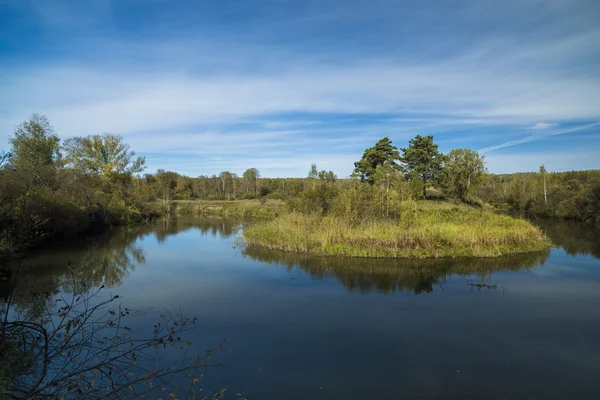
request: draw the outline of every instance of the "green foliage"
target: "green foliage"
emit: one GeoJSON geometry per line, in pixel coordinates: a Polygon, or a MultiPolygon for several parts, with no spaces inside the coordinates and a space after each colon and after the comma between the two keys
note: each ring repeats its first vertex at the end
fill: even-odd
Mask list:
{"type": "Polygon", "coordinates": [[[242,177],[243,181],[243,185],[245,192],[245,198],[252,198],[256,196],[258,191],[258,180],[260,176],[258,169],[254,168],[249,168],[243,173],[242,177]]]}
{"type": "Polygon", "coordinates": [[[334,180],[330,180],[331,176],[325,172],[314,184],[308,187],[302,192],[298,198],[292,199],[287,203],[290,210],[309,214],[314,213],[325,214],[329,212],[332,206],[334,200],[338,194],[339,189],[334,180]]]}
{"type": "Polygon", "coordinates": [[[474,202],[477,192],[483,181],[486,171],[484,157],[479,155],[476,151],[465,149],[453,149],[446,155],[441,177],[441,182],[445,192],[449,195],[464,202],[474,202]]]}
{"type": "Polygon", "coordinates": [[[400,173],[394,169],[386,165],[382,165],[377,168],[373,177],[374,185],[369,185],[362,183],[357,180],[352,180],[349,186],[340,191],[332,203],[331,214],[335,216],[349,221],[353,223],[358,223],[362,221],[393,218],[399,217],[402,212],[404,202],[411,199],[410,189],[400,173]]]}
{"type": "Polygon", "coordinates": [[[402,153],[400,160],[406,172],[406,178],[409,180],[420,180],[422,184],[422,188],[423,198],[426,198],[426,191],[428,183],[432,181],[436,181],[442,169],[444,157],[438,150],[438,145],[433,142],[433,136],[425,136],[418,135],[409,141],[409,147],[401,149],[402,153]]]}
{"type": "Polygon", "coordinates": [[[374,184],[375,180],[374,176],[378,167],[382,165],[395,170],[399,170],[398,162],[400,157],[397,147],[392,145],[392,141],[388,137],[384,137],[377,142],[373,147],[366,149],[360,161],[354,163],[355,167],[354,172],[363,182],[374,184]]]}
{"type": "MultiPolygon", "coordinates": [[[[260,219],[276,217],[285,211],[285,206],[284,201],[264,198],[260,200],[256,199],[251,199],[231,201],[221,200],[175,200],[171,202],[171,213],[178,215],[211,216],[227,217],[249,219],[260,219]]],[[[159,214],[162,206],[161,202],[154,202],[149,205],[159,214]]]]}
{"type": "Polygon", "coordinates": [[[13,167],[17,169],[30,170],[47,167],[54,166],[60,161],[60,149],[59,144],[60,140],[54,131],[48,120],[45,116],[37,114],[33,114],[31,118],[18,126],[15,131],[10,141],[12,148],[11,152],[12,156],[10,160],[13,167]]]}
{"type": "Polygon", "coordinates": [[[73,159],[75,153],[69,149],[69,165],[79,165],[80,168],[67,168],[59,163],[58,139],[46,118],[36,115],[17,127],[12,141],[14,155],[11,160],[12,168],[0,169],[0,250],[1,256],[24,250],[52,237],[62,237],[74,236],[91,229],[103,226],[125,224],[142,221],[150,216],[142,198],[135,190],[137,180],[131,176],[131,171],[136,170],[136,161],[132,166],[124,167],[131,152],[120,154],[129,147],[113,137],[104,136],[102,144],[107,146],[108,155],[112,154],[110,149],[120,149],[117,163],[100,173],[98,169],[83,167],[89,160],[77,161],[73,159]]]}
{"type": "Polygon", "coordinates": [[[309,171],[308,178],[316,179],[318,176],[318,172],[316,163],[312,163],[314,164],[311,164],[311,167],[309,171]]]}
{"type": "Polygon", "coordinates": [[[87,173],[92,173],[107,177],[125,174],[129,175],[141,172],[145,169],[145,157],[142,156],[135,158],[135,152],[130,150],[130,146],[123,142],[122,136],[106,133],[102,135],[90,135],[86,137],[75,137],[65,140],[64,149],[66,155],[65,159],[69,166],[87,173]]]}
{"type": "Polygon", "coordinates": [[[477,194],[486,202],[496,205],[508,205],[532,215],[561,218],[600,223],[600,194],[600,171],[595,170],[587,171],[575,171],[560,173],[549,173],[542,167],[539,173],[523,173],[504,175],[489,175],[477,194]]]}

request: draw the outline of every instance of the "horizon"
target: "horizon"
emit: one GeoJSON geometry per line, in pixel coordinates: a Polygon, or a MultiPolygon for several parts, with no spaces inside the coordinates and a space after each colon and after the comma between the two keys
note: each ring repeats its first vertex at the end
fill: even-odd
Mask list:
{"type": "Polygon", "coordinates": [[[305,177],[312,164],[347,178],[365,150],[386,135],[401,149],[416,135],[433,135],[442,153],[458,147],[476,150],[486,157],[488,171],[495,174],[537,171],[543,163],[550,172],[600,169],[600,48],[599,3],[593,0],[529,2],[509,1],[493,4],[472,1],[438,2],[434,5],[382,0],[371,1],[309,0],[191,2],[94,0],[85,2],[62,0],[50,4],[38,1],[0,0],[0,141],[0,150],[8,150],[13,128],[35,113],[45,114],[61,138],[108,132],[121,135],[137,154],[146,156],[149,174],[161,168],[188,176],[211,175],[227,170],[241,175],[247,168],[257,168],[264,177],[305,177]]]}

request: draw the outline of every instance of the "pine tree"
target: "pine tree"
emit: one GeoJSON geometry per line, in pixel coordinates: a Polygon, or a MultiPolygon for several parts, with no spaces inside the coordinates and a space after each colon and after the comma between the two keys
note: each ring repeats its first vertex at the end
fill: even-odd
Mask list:
{"type": "Polygon", "coordinates": [[[433,136],[425,136],[418,135],[409,141],[409,148],[402,148],[402,156],[400,159],[406,172],[406,177],[408,180],[417,179],[422,182],[423,190],[423,197],[426,198],[426,189],[428,183],[437,179],[441,171],[444,158],[442,154],[438,152],[438,145],[433,143],[433,136]]]}
{"type": "Polygon", "coordinates": [[[372,147],[365,150],[361,160],[355,163],[354,174],[358,175],[363,182],[367,182],[372,185],[375,183],[374,176],[378,166],[388,165],[395,170],[401,170],[398,161],[400,160],[400,156],[397,147],[392,145],[392,141],[387,137],[385,137],[380,140],[372,147]]]}

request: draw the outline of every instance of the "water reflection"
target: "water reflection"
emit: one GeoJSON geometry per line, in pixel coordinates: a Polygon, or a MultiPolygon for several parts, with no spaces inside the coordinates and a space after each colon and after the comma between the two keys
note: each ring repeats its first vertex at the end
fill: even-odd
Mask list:
{"type": "Polygon", "coordinates": [[[228,219],[210,218],[179,218],[175,219],[164,219],[158,222],[154,227],[154,233],[159,243],[164,242],[168,236],[174,235],[178,233],[192,229],[198,229],[203,235],[208,234],[214,236],[218,235],[225,238],[230,237],[238,232],[240,227],[240,221],[228,219]]]}
{"type": "Polygon", "coordinates": [[[596,258],[600,258],[600,226],[589,224],[577,224],[572,222],[559,220],[534,220],[533,222],[542,228],[555,244],[563,248],[568,255],[591,255],[596,258]]]}
{"type": "Polygon", "coordinates": [[[572,222],[567,220],[544,218],[529,218],[523,212],[513,211],[505,212],[515,218],[526,219],[540,227],[553,242],[557,246],[563,248],[568,255],[590,255],[600,259],[600,226],[592,224],[572,222]]]}
{"type": "Polygon", "coordinates": [[[48,298],[61,292],[71,292],[102,285],[109,288],[119,286],[136,268],[146,262],[144,248],[136,244],[141,239],[153,234],[159,243],[164,243],[167,238],[189,230],[196,229],[203,235],[230,237],[238,231],[240,224],[234,221],[227,221],[220,219],[167,219],[151,224],[114,229],[100,235],[54,244],[52,248],[42,249],[15,263],[12,267],[12,275],[0,282],[0,299],[6,300],[9,296],[11,283],[18,269],[18,275],[12,301],[24,307],[34,307],[42,299],[48,298]],[[60,247],[62,251],[56,252],[55,247],[60,247]]]}
{"type": "Polygon", "coordinates": [[[473,277],[473,287],[489,287],[489,283],[494,272],[505,270],[518,270],[530,268],[544,263],[550,254],[549,250],[541,252],[509,257],[486,259],[401,260],[393,259],[388,260],[334,257],[319,257],[271,251],[256,247],[248,246],[243,251],[244,255],[265,263],[282,265],[289,269],[299,268],[309,273],[312,278],[319,279],[334,277],[350,291],[359,291],[363,293],[374,291],[389,293],[396,291],[411,291],[418,295],[422,293],[431,293],[436,286],[441,286],[452,275],[461,275],[473,277]]]}

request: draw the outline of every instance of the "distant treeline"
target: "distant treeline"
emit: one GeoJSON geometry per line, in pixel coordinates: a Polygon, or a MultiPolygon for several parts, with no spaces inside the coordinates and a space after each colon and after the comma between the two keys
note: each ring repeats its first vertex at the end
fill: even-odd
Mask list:
{"type": "MultiPolygon", "coordinates": [[[[576,171],[556,173],[543,170],[536,173],[486,174],[477,190],[475,198],[493,206],[521,210],[530,215],[596,222],[600,222],[600,170],[576,171]]],[[[147,200],[227,200],[265,198],[287,200],[300,197],[306,188],[312,188],[315,177],[299,178],[261,178],[257,169],[250,168],[241,176],[226,171],[212,176],[187,177],[170,171],[159,171],[155,174],[145,174],[138,182],[137,190],[139,195],[147,200]]],[[[438,182],[430,182],[430,196],[446,196],[438,182]]],[[[351,179],[336,179],[329,176],[329,180],[335,180],[335,185],[343,190],[352,186],[351,179]]],[[[408,187],[407,191],[419,197],[419,187],[408,187]]],[[[321,178],[325,179],[325,172],[321,171],[321,178]]]]}
{"type": "Polygon", "coordinates": [[[488,175],[484,183],[478,191],[478,196],[485,202],[497,206],[503,206],[523,210],[526,214],[545,217],[552,217],[600,223],[600,170],[575,171],[556,173],[547,172],[543,166],[538,173],[522,173],[495,175],[488,175]]]}

